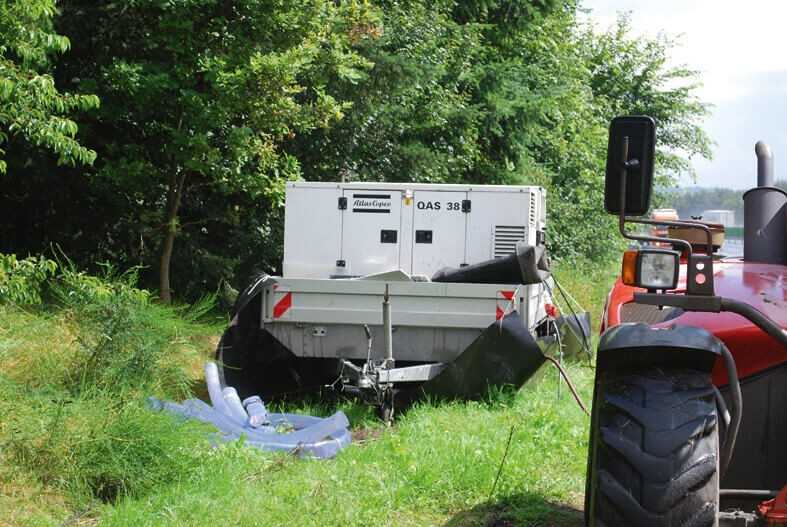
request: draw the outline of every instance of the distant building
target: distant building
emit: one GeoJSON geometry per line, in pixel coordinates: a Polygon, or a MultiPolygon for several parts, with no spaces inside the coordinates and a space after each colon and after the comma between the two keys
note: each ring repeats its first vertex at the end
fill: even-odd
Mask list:
{"type": "Polygon", "coordinates": [[[717,209],[712,210],[706,210],[702,212],[702,221],[714,223],[719,223],[727,227],[735,226],[735,210],[717,209]]]}
{"type": "MultiPolygon", "coordinates": [[[[670,221],[675,221],[679,219],[677,211],[671,208],[653,209],[651,216],[653,220],[670,221]]],[[[666,226],[654,226],[651,233],[653,236],[662,237],[667,237],[668,233],[668,230],[666,226]]],[[[667,244],[656,244],[659,245],[669,245],[667,244]]]]}

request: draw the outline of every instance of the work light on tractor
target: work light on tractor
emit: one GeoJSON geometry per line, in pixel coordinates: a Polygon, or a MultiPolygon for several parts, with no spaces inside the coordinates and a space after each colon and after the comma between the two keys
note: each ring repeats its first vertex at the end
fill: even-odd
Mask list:
{"type": "Polygon", "coordinates": [[[588,457],[585,514],[588,526],[787,526],[787,293],[787,193],[774,186],[772,154],[765,144],[757,143],[758,185],[744,194],[744,257],[721,256],[719,236],[724,227],[700,221],[647,219],[652,193],[656,124],[649,116],[616,117],[610,125],[605,186],[605,209],[618,217],[620,234],[637,246],[623,254],[621,276],[608,297],[598,352],[588,457]]]}

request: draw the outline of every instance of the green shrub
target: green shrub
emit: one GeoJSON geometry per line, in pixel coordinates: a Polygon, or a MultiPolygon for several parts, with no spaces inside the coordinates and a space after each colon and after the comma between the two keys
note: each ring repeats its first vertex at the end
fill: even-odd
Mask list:
{"type": "Polygon", "coordinates": [[[104,276],[96,277],[68,268],[64,269],[51,289],[63,308],[71,312],[79,327],[78,345],[69,366],[67,389],[73,394],[94,390],[117,394],[133,393],[155,393],[159,395],[180,398],[188,394],[188,375],[181,361],[176,360],[179,346],[186,344],[182,334],[187,324],[170,308],[152,303],[149,292],[135,287],[137,278],[135,270],[118,275],[111,266],[105,266],[104,276]]]}
{"type": "Polygon", "coordinates": [[[25,258],[20,260],[13,254],[0,254],[0,302],[8,302],[23,305],[34,305],[42,303],[42,288],[47,279],[55,273],[57,266],[55,262],[47,259],[42,256],[25,258]]]}
{"type": "Polygon", "coordinates": [[[31,475],[44,486],[64,493],[78,510],[97,501],[113,502],[123,497],[140,497],[157,487],[186,478],[209,449],[204,427],[182,422],[166,414],[153,412],[145,406],[145,398],[151,394],[166,398],[180,399],[190,395],[189,361],[201,360],[191,339],[205,331],[192,323],[212,310],[214,297],[206,297],[194,306],[172,307],[156,304],[147,291],[136,288],[136,270],[120,274],[107,264],[101,276],[91,276],[62,263],[58,274],[47,281],[47,291],[54,304],[33,312],[10,305],[0,307],[0,316],[12,326],[0,336],[0,378],[0,467],[0,484],[17,474],[31,475]]]}

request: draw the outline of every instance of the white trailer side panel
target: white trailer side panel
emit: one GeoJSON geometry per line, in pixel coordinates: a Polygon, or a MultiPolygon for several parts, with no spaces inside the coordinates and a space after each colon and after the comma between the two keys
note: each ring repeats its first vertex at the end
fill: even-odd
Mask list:
{"type": "Polygon", "coordinates": [[[404,183],[334,183],[299,182],[288,184],[285,218],[284,276],[295,278],[328,278],[360,276],[400,269],[408,273],[431,275],[443,267],[458,267],[513,253],[516,240],[524,240],[533,245],[542,242],[545,225],[545,192],[543,188],[531,186],[499,186],[443,185],[404,183]]]}
{"type": "Polygon", "coordinates": [[[286,192],[283,276],[326,277],[342,271],[335,266],[340,257],[342,225],[342,216],[338,208],[338,201],[342,194],[342,188],[337,185],[327,185],[311,187],[295,187],[288,184],[286,192]]]}

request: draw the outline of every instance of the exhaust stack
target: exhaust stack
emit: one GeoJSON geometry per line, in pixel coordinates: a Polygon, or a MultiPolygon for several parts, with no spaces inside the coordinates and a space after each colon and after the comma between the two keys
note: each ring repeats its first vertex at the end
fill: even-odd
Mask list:
{"type": "Polygon", "coordinates": [[[773,168],[773,156],[770,148],[763,141],[758,141],[756,145],[758,186],[747,191],[744,195],[744,260],[756,262],[787,265],[787,193],[779,188],[774,187],[775,180],[773,168]]]}
{"type": "Polygon", "coordinates": [[[773,155],[769,146],[762,141],[758,141],[755,146],[755,153],[757,157],[757,187],[774,187],[775,179],[773,169],[773,155]]]}

